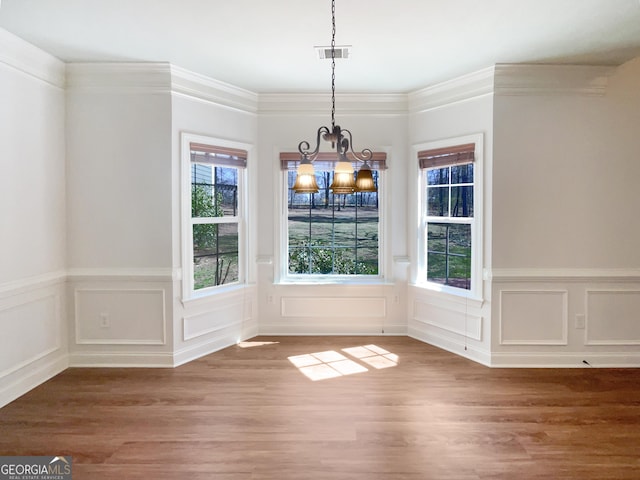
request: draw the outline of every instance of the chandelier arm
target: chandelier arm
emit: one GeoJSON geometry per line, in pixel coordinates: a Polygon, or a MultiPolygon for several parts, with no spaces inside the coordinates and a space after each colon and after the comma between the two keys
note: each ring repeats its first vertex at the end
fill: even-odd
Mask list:
{"type": "Polygon", "coordinates": [[[303,156],[307,156],[311,162],[314,160],[319,152],[320,148],[320,139],[323,134],[330,134],[331,132],[327,126],[321,126],[317,132],[316,145],[313,151],[310,150],[311,146],[306,140],[301,141],[298,146],[299,153],[303,156]]]}
{"type": "Polygon", "coordinates": [[[341,132],[344,136],[344,134],[348,135],[348,141],[345,135],[346,144],[345,155],[349,150],[355,158],[360,161],[365,162],[372,160],[373,156],[373,153],[371,149],[367,148],[364,149],[359,152],[354,151],[353,147],[353,143],[352,134],[348,129],[342,129],[341,132]]]}

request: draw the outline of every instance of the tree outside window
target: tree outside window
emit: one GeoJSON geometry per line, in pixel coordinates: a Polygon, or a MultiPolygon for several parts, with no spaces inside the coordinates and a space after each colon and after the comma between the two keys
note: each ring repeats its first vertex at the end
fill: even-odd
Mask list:
{"type": "MultiPolygon", "coordinates": [[[[313,194],[295,194],[291,188],[295,182],[296,171],[285,171],[288,190],[288,263],[287,270],[290,275],[361,275],[374,276],[379,274],[379,204],[377,192],[362,192],[336,195],[330,192],[329,187],[333,179],[332,170],[320,171],[316,170],[316,179],[320,192],[313,194]]],[[[373,170],[374,180],[378,185],[379,179],[379,171],[373,170]]]]}

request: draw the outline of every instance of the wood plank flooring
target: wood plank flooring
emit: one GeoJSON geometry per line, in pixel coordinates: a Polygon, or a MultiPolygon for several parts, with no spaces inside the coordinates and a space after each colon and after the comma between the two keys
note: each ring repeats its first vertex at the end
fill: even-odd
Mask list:
{"type": "Polygon", "coordinates": [[[583,480],[640,480],[640,369],[490,369],[406,337],[259,337],[246,347],[234,346],[175,369],[69,369],[0,410],[0,455],[73,455],[73,480],[144,479],[285,480],[289,479],[402,480],[570,479],[583,480]]]}

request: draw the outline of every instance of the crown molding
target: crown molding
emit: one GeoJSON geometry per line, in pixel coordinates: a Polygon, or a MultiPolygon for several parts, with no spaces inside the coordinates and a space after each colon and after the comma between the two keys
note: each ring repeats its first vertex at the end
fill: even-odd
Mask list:
{"type": "Polygon", "coordinates": [[[492,94],[494,86],[494,67],[490,67],[412,92],[408,96],[410,113],[418,113],[438,108],[444,106],[492,94]]]}
{"type": "Polygon", "coordinates": [[[154,63],[134,62],[103,62],[91,63],[68,63],[66,83],[67,89],[107,93],[111,92],[126,93],[146,93],[150,94],[169,93],[171,85],[171,67],[169,63],[163,62],[154,63]]]}
{"type": "Polygon", "coordinates": [[[257,94],[189,71],[166,62],[138,62],[134,63],[112,62],[104,63],[68,63],[67,68],[67,87],[72,90],[99,92],[106,93],[110,92],[140,94],[175,94],[253,113],[257,112],[257,94]]]}
{"type": "Polygon", "coordinates": [[[67,87],[72,90],[99,92],[106,93],[111,92],[141,94],[174,94],[205,101],[244,111],[253,113],[257,111],[258,98],[257,94],[189,71],[166,62],[149,63],[141,62],[132,63],[116,62],[104,63],[67,63],[67,87]]]}
{"type": "Polygon", "coordinates": [[[496,64],[495,69],[495,95],[570,95],[603,96],[606,92],[609,77],[615,72],[616,67],[608,66],[573,65],[527,64],[496,64]]]}
{"type": "Polygon", "coordinates": [[[173,93],[179,94],[213,103],[248,112],[255,113],[258,111],[258,94],[241,88],[200,75],[182,68],[171,65],[171,89],[173,93]]]}
{"type": "MultiPolygon", "coordinates": [[[[258,113],[262,115],[289,115],[312,114],[326,115],[330,111],[331,103],[331,94],[310,93],[302,94],[260,94],[258,113]]],[[[408,103],[406,94],[336,94],[336,113],[343,115],[406,115],[408,103]]]]}
{"type": "Polygon", "coordinates": [[[0,27],[0,63],[4,64],[57,88],[64,88],[65,84],[65,66],[64,62],[5,30],[0,27]]]}

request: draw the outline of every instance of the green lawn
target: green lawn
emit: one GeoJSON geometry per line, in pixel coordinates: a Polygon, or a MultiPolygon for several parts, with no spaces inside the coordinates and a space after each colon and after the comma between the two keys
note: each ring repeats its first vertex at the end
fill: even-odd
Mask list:
{"type": "Polygon", "coordinates": [[[289,272],[294,273],[309,273],[309,260],[311,260],[311,273],[330,274],[378,274],[378,211],[376,207],[357,207],[357,224],[355,207],[350,205],[334,211],[330,208],[314,208],[302,207],[289,209],[289,272]]]}

